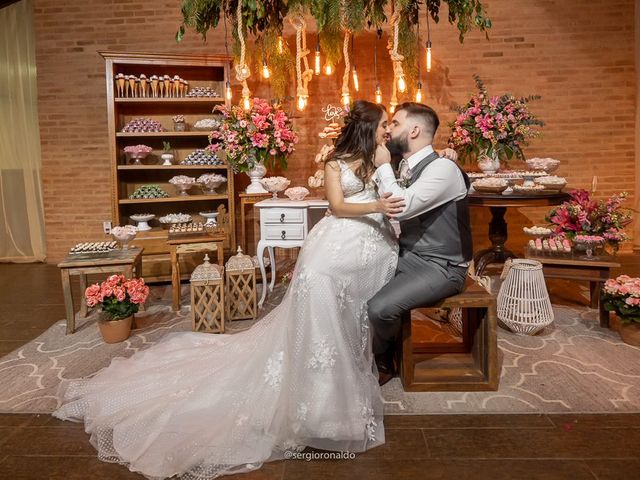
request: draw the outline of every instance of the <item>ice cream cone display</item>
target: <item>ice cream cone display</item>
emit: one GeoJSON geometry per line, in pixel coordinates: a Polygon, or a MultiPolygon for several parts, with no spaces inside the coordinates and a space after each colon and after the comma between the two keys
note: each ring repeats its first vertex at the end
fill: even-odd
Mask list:
{"type": "Polygon", "coordinates": [[[116,86],[117,96],[120,97],[124,97],[125,85],[125,78],[124,74],[121,73],[116,75],[115,80],[116,78],[116,86]]]}
{"type": "Polygon", "coordinates": [[[189,82],[185,80],[183,81],[184,85],[183,96],[188,96],[189,88],[189,82]]]}
{"type": "Polygon", "coordinates": [[[136,97],[140,97],[141,95],[140,91],[141,87],[141,83],[140,78],[136,78],[135,80],[134,91],[134,96],[136,97]]]}
{"type": "Polygon", "coordinates": [[[172,96],[177,98],[179,95],[180,78],[177,75],[173,77],[173,88],[172,92],[173,94],[172,96]]]}
{"type": "Polygon", "coordinates": [[[164,82],[162,77],[159,77],[159,96],[160,98],[164,97],[164,82]]]}
{"type": "Polygon", "coordinates": [[[136,95],[136,89],[135,91],[136,82],[137,78],[133,75],[130,75],[128,80],[130,95],[131,97],[135,97],[136,95]]]}
{"type": "Polygon", "coordinates": [[[163,79],[164,91],[164,96],[166,97],[170,97],[171,79],[168,75],[164,75],[163,79]]]}
{"type": "Polygon", "coordinates": [[[140,97],[142,97],[146,98],[148,95],[147,96],[148,88],[148,81],[146,75],[142,74],[141,74],[139,78],[140,81],[139,92],[140,97]]]}
{"type": "Polygon", "coordinates": [[[158,97],[158,78],[155,74],[150,77],[151,85],[151,89],[153,99],[158,97]]]}

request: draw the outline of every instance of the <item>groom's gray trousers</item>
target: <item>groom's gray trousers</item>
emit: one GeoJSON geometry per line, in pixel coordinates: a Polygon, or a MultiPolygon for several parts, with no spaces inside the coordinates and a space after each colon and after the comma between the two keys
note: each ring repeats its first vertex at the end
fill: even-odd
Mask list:
{"type": "Polygon", "coordinates": [[[453,265],[446,260],[435,257],[421,257],[408,250],[401,250],[396,271],[394,278],[379,291],[375,295],[368,303],[368,314],[373,332],[373,353],[377,355],[387,352],[394,343],[400,331],[403,316],[407,314],[412,308],[428,307],[445,298],[461,292],[464,286],[467,271],[467,267],[453,265]]]}

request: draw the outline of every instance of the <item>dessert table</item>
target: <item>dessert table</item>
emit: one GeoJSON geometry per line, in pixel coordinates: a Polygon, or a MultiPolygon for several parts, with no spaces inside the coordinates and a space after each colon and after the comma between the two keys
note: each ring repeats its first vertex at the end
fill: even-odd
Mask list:
{"type": "Polygon", "coordinates": [[[498,194],[481,193],[474,191],[467,196],[470,207],[489,207],[492,217],[489,223],[488,235],[492,246],[487,249],[480,250],[474,254],[474,261],[477,274],[480,275],[489,263],[503,263],[509,258],[514,258],[517,256],[505,247],[508,236],[508,226],[504,218],[506,212],[508,208],[538,207],[559,205],[570,198],[569,194],[564,192],[544,193],[539,193],[528,195],[514,193],[506,195],[498,194]]]}

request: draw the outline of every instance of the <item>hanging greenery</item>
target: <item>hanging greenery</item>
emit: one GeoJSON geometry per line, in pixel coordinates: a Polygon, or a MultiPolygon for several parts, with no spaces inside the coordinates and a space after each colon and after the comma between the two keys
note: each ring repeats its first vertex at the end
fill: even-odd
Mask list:
{"type": "Polygon", "coordinates": [[[263,51],[253,53],[254,60],[262,57],[264,51],[272,69],[272,87],[276,96],[283,97],[288,77],[294,69],[293,57],[287,48],[280,52],[277,43],[284,27],[285,19],[290,15],[311,15],[315,21],[325,62],[335,67],[342,60],[344,31],[348,30],[355,34],[371,28],[373,31],[389,21],[387,14],[392,14],[392,7],[400,11],[398,39],[398,52],[403,56],[406,69],[406,78],[411,89],[415,83],[416,72],[415,68],[416,44],[415,27],[419,19],[419,8],[426,9],[433,20],[439,23],[442,4],[446,4],[448,8],[447,21],[457,26],[461,44],[468,32],[476,27],[487,34],[492,22],[486,15],[485,7],[479,0],[284,0],[182,0],[182,12],[183,22],[176,34],[176,40],[181,41],[189,27],[205,38],[209,29],[218,27],[224,15],[232,28],[234,53],[239,57],[238,14],[238,5],[241,10],[241,29],[245,38],[251,35],[255,37],[254,45],[263,51]]]}

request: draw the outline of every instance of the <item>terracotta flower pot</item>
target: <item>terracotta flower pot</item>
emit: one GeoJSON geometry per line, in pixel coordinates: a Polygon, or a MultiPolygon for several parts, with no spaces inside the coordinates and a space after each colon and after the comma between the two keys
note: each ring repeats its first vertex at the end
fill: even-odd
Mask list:
{"type": "Polygon", "coordinates": [[[640,323],[634,321],[630,322],[624,322],[620,321],[618,329],[620,336],[624,342],[628,344],[633,346],[640,347],[640,323]]]}
{"type": "Polygon", "coordinates": [[[100,320],[98,323],[99,328],[105,343],[119,343],[129,338],[134,317],[132,314],[131,316],[117,320],[100,320]]]}

